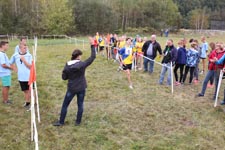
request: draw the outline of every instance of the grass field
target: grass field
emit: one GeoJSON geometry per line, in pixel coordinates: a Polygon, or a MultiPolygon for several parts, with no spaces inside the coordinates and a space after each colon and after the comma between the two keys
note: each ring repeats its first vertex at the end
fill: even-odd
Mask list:
{"type": "MultiPolygon", "coordinates": [[[[87,93],[85,99],[85,107],[82,125],[78,127],[74,125],[76,110],[76,98],[70,105],[66,120],[65,126],[61,127],[53,127],[52,122],[57,121],[66,89],[67,82],[61,79],[61,73],[65,63],[69,59],[73,49],[78,48],[83,49],[83,44],[76,45],[67,41],[56,40],[56,41],[39,40],[37,55],[37,83],[39,95],[41,118],[41,122],[38,126],[40,150],[214,150],[225,150],[225,120],[224,107],[213,108],[212,94],[214,89],[207,89],[206,94],[204,98],[196,98],[195,95],[201,90],[201,82],[197,85],[187,85],[176,87],[172,96],[170,87],[165,86],[161,86],[157,84],[161,67],[155,64],[155,73],[151,75],[141,72],[143,71],[132,72],[132,78],[134,86],[134,90],[130,90],[125,76],[122,72],[117,72],[117,64],[98,55],[93,64],[87,69],[86,74],[88,85],[87,93]]],[[[13,101],[13,105],[0,105],[0,150],[29,150],[34,149],[34,143],[30,141],[30,112],[27,112],[22,106],[24,101],[23,96],[18,83],[16,73],[13,74],[12,86],[10,90],[10,97],[13,101]]],[[[87,58],[90,54],[90,49],[88,45],[85,45],[83,59],[87,58]]],[[[208,42],[213,41],[222,41],[225,36],[207,38],[208,42]]],[[[8,53],[9,57],[12,53],[17,41],[12,41],[8,53]]],[[[163,48],[166,38],[158,38],[163,48]]],[[[172,37],[176,43],[181,36],[172,37]]],[[[220,99],[224,97],[221,89],[220,95],[220,99]]],[[[204,77],[202,74],[199,79],[202,81],[204,77]]],[[[30,49],[32,40],[30,40],[30,49]]],[[[222,90],[225,85],[222,84],[222,90]]]]}

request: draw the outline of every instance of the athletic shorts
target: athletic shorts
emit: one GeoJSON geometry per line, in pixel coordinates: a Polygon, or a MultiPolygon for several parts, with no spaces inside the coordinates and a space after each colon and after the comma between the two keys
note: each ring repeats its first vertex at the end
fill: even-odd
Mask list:
{"type": "Polygon", "coordinates": [[[23,91],[29,90],[29,88],[28,81],[19,81],[22,92],[23,91]]]}
{"type": "Polygon", "coordinates": [[[4,87],[10,87],[11,85],[11,75],[7,75],[9,76],[5,76],[1,77],[2,85],[4,87]]]}
{"type": "Polygon", "coordinates": [[[200,57],[200,59],[205,59],[207,58],[200,57]]]}
{"type": "Polygon", "coordinates": [[[128,65],[123,65],[123,70],[131,70],[132,68],[132,64],[126,64],[128,65]]]}
{"type": "Polygon", "coordinates": [[[104,50],[104,46],[100,46],[100,51],[104,50]]]}

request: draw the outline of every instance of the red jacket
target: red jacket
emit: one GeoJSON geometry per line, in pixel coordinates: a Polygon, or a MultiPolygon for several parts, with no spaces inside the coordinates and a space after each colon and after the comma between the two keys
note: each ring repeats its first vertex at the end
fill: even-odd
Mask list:
{"type": "Polygon", "coordinates": [[[221,65],[217,65],[213,62],[210,61],[210,59],[212,59],[216,57],[218,60],[225,54],[225,51],[219,52],[218,52],[215,50],[213,50],[209,55],[209,61],[208,70],[210,70],[223,69],[224,65],[223,64],[221,65]]]}

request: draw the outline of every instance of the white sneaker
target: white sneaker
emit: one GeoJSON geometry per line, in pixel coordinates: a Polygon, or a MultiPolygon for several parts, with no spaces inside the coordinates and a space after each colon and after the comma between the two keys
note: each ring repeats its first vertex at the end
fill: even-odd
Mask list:
{"type": "Polygon", "coordinates": [[[118,71],[122,71],[123,69],[120,65],[117,70],[118,71]]]}
{"type": "Polygon", "coordinates": [[[27,108],[26,112],[27,110],[27,112],[31,111],[31,110],[30,106],[29,108],[27,108]]]}
{"type": "Polygon", "coordinates": [[[131,89],[133,89],[133,86],[131,85],[128,87],[131,89]]]}

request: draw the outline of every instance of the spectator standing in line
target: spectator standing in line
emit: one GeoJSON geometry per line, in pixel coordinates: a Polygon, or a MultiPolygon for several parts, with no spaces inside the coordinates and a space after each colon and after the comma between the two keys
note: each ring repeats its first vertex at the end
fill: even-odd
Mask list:
{"type": "Polygon", "coordinates": [[[171,85],[172,84],[171,81],[171,63],[174,64],[175,64],[176,58],[177,60],[177,49],[175,48],[173,44],[173,40],[172,39],[168,39],[170,40],[167,40],[167,44],[164,51],[163,52],[164,58],[163,56],[162,64],[163,64],[160,76],[159,83],[161,85],[163,84],[164,78],[165,75],[168,70],[167,82],[167,85],[171,85]]]}

